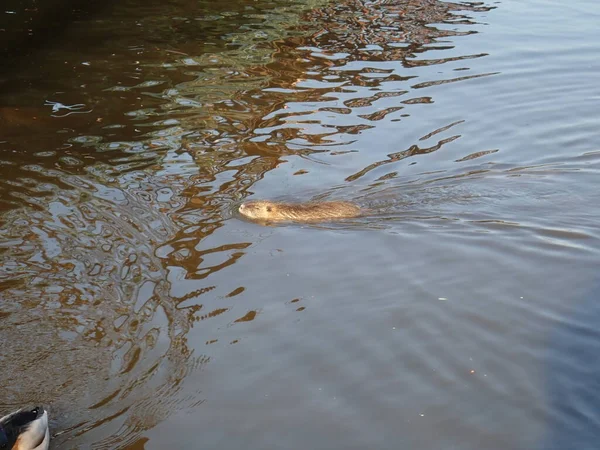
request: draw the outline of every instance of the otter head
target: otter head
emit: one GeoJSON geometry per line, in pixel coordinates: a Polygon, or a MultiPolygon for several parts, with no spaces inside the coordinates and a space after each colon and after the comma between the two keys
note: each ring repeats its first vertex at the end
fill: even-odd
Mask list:
{"type": "Polygon", "coordinates": [[[243,203],[239,208],[239,212],[243,215],[249,218],[254,219],[265,220],[272,219],[277,207],[273,203],[266,201],[254,201],[243,203]]]}

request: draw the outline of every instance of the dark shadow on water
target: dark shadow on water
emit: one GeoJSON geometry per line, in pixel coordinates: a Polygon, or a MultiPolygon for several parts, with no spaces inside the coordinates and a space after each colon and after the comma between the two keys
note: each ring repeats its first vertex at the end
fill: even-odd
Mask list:
{"type": "Polygon", "coordinates": [[[32,52],[55,43],[72,21],[98,13],[102,9],[110,5],[113,1],[89,0],[4,0],[2,4],[2,10],[0,16],[0,60],[11,63],[3,65],[2,73],[9,69],[14,70],[16,64],[32,52]]]}
{"type": "Polygon", "coordinates": [[[545,450],[598,449],[600,441],[600,359],[598,355],[600,348],[600,283],[579,298],[564,299],[569,305],[571,311],[567,317],[558,318],[558,326],[550,336],[548,346],[546,361],[546,390],[549,398],[546,427],[546,434],[539,448],[545,450]]]}

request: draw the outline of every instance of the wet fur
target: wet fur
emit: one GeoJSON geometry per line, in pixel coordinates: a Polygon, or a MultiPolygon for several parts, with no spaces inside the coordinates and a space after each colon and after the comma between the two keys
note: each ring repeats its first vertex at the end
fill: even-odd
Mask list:
{"type": "Polygon", "coordinates": [[[361,214],[361,209],[357,205],[350,202],[337,201],[325,202],[291,203],[264,201],[253,201],[245,203],[240,206],[239,211],[243,216],[256,220],[271,221],[284,221],[307,222],[325,221],[332,220],[356,217],[361,214]]]}

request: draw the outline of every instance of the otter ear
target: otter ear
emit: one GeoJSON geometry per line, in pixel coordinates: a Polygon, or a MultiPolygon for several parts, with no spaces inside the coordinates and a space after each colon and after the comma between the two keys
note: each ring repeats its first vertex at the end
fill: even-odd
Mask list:
{"type": "Polygon", "coordinates": [[[273,209],[269,206],[266,207],[268,208],[266,208],[268,212],[271,212],[272,210],[273,209]]]}

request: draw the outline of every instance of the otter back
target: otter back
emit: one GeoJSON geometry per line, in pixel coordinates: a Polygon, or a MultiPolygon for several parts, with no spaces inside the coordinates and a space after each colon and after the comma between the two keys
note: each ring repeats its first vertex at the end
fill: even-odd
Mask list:
{"type": "Polygon", "coordinates": [[[278,205],[279,214],[284,220],[305,221],[310,221],[327,220],[356,217],[361,214],[360,208],[355,204],[348,202],[324,202],[320,203],[290,204],[283,203],[278,205]]]}

